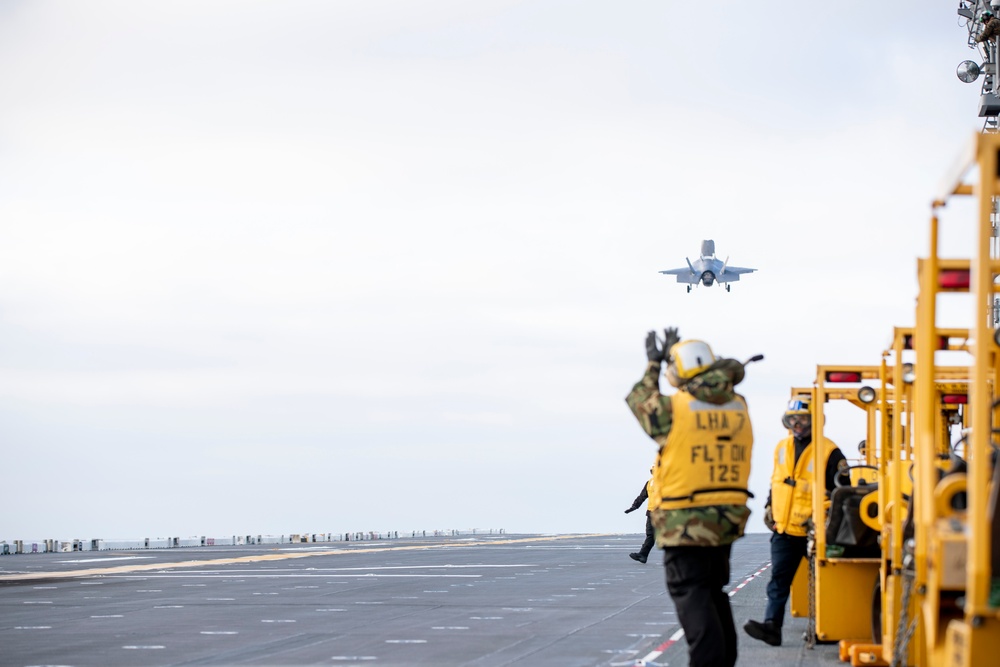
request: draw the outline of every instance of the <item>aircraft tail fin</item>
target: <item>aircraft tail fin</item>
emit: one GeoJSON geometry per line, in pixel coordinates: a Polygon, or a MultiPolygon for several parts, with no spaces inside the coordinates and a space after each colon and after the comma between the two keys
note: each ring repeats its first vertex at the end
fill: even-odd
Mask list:
{"type": "Polygon", "coordinates": [[[692,274],[695,274],[695,271],[692,264],[691,265],[690,259],[686,257],[685,259],[692,274]]]}
{"type": "Polygon", "coordinates": [[[727,255],[727,257],[721,268],[720,274],[725,274],[726,272],[726,267],[728,264],[729,257],[727,255]]]}

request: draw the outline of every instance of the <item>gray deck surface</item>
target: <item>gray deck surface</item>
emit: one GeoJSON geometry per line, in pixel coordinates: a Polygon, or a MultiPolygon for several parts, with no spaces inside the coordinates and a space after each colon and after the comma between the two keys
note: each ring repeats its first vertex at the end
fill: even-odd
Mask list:
{"type": "MultiPolygon", "coordinates": [[[[627,558],[641,544],[642,535],[506,535],[487,537],[435,537],[326,544],[276,545],[11,555],[0,557],[0,666],[237,665],[437,665],[564,667],[581,666],[687,665],[686,650],[656,550],[646,566],[627,558]]],[[[738,627],[749,618],[762,618],[769,560],[768,535],[747,535],[734,546],[731,600],[738,627]]],[[[817,665],[840,664],[836,645],[803,646],[805,619],[787,618],[783,647],[771,648],[740,633],[740,665],[817,665]]]]}

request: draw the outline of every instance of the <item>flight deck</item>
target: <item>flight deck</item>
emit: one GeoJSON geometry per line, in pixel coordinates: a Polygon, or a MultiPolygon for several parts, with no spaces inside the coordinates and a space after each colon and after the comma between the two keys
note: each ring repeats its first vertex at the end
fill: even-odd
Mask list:
{"type": "MultiPolygon", "coordinates": [[[[655,550],[645,566],[627,557],[642,543],[642,535],[599,534],[593,535],[524,535],[423,537],[361,542],[33,554],[0,557],[0,666],[234,665],[336,665],[358,663],[387,666],[434,665],[565,667],[687,665],[686,647],[655,550]]],[[[749,618],[762,618],[769,570],[768,535],[754,533],[736,543],[733,554],[730,596],[738,628],[749,618]]],[[[748,638],[740,629],[740,664],[803,665],[840,664],[837,645],[804,646],[805,618],[786,618],[784,645],[774,648],[748,638]]]]}

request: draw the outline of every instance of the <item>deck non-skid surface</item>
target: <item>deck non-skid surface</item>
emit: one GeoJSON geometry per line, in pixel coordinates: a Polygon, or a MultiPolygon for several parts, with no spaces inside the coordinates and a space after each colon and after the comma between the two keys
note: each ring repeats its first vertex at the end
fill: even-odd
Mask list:
{"type": "MultiPolygon", "coordinates": [[[[641,545],[642,535],[506,535],[420,538],[359,542],[15,555],[0,558],[0,666],[230,665],[335,665],[357,663],[388,666],[527,665],[534,667],[687,665],[686,646],[666,587],[658,551],[643,566],[627,557],[641,545]]],[[[762,616],[770,556],[767,535],[749,535],[735,545],[732,563],[731,600],[738,625],[762,616]]],[[[771,648],[740,633],[740,665],[801,665],[839,664],[836,646],[804,647],[805,620],[788,618],[783,647],[771,648]]]]}

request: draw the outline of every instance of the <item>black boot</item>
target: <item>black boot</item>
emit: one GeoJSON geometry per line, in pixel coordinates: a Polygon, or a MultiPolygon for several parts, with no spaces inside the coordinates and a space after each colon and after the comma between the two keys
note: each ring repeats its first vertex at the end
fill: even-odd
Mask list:
{"type": "Polygon", "coordinates": [[[750,620],[744,625],[744,629],[748,635],[755,639],[763,641],[772,646],[781,646],[781,626],[777,625],[772,621],[769,620],[762,623],[754,620],[750,620]]]}
{"type": "Polygon", "coordinates": [[[647,557],[639,553],[629,553],[629,557],[641,563],[647,563],[647,557]]]}

